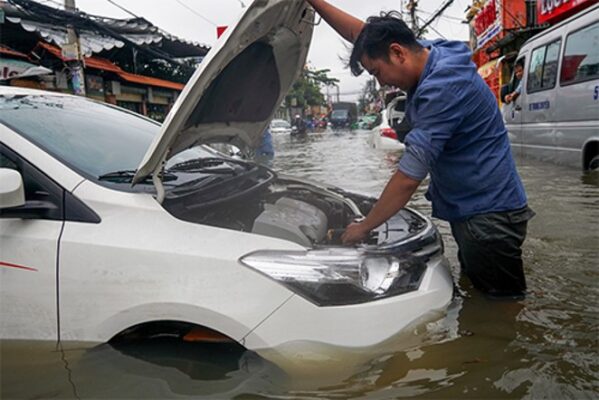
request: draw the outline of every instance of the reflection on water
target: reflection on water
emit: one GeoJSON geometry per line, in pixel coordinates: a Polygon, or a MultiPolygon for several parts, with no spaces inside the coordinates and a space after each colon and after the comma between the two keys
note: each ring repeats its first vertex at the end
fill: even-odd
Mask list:
{"type": "MultiPolygon", "coordinates": [[[[369,354],[323,348],[286,371],[254,354],[232,346],[217,347],[158,341],[115,347],[103,345],[87,350],[59,351],[52,344],[14,341],[1,341],[1,398],[161,398],[183,397],[204,398],[427,398],[596,398],[599,392],[599,370],[597,364],[599,305],[599,174],[582,174],[576,170],[525,160],[518,164],[532,207],[538,214],[530,223],[528,238],[524,248],[525,265],[530,295],[522,302],[490,302],[471,289],[467,281],[459,281],[463,297],[456,298],[447,315],[417,325],[369,354]],[[325,368],[318,369],[318,356],[327,361],[325,368]]],[[[276,154],[271,166],[278,171],[329,183],[363,193],[378,195],[395,167],[399,155],[372,150],[366,143],[366,133],[358,131],[351,133],[319,133],[304,137],[274,136],[276,154]]],[[[446,222],[436,221],[444,237],[446,253],[452,264],[454,276],[459,277],[455,245],[446,222]]],[[[430,206],[421,187],[410,205],[429,216],[430,206]]]]}

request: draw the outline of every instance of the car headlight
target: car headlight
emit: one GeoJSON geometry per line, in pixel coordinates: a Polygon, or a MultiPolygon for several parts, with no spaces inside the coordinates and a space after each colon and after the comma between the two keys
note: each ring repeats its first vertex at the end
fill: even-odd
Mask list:
{"type": "Polygon", "coordinates": [[[404,293],[417,290],[426,268],[425,260],[416,258],[399,258],[389,255],[370,255],[362,250],[334,248],[303,251],[261,251],[249,254],[240,259],[241,263],[284,285],[294,292],[319,306],[329,306],[358,304],[398,295],[404,293]]]}

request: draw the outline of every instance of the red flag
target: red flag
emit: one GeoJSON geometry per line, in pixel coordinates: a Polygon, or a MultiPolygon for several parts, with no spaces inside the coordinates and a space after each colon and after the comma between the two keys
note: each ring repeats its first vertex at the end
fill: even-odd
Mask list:
{"type": "Polygon", "coordinates": [[[217,39],[220,38],[222,34],[226,31],[227,27],[228,26],[217,26],[217,39]]]}

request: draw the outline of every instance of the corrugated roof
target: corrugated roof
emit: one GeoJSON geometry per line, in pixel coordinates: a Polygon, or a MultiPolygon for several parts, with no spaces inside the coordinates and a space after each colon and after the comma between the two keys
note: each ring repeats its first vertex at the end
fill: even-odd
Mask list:
{"type": "MultiPolygon", "coordinates": [[[[166,88],[180,91],[184,88],[183,84],[137,74],[130,73],[123,70],[118,66],[106,59],[98,57],[84,57],[85,66],[87,67],[115,73],[123,79],[129,82],[145,85],[166,88]]],[[[39,42],[38,45],[46,50],[59,59],[64,60],[60,49],[50,44],[43,42],[39,42]]]]}

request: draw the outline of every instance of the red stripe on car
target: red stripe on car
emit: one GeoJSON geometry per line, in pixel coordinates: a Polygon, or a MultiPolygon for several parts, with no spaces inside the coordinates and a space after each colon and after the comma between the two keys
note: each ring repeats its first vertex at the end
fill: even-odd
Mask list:
{"type": "Polygon", "coordinates": [[[15,268],[22,269],[30,271],[38,271],[37,269],[19,265],[3,262],[0,261],[0,266],[15,268]]]}

